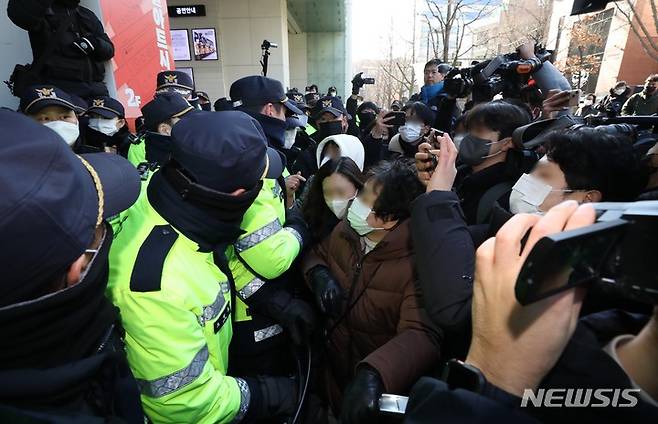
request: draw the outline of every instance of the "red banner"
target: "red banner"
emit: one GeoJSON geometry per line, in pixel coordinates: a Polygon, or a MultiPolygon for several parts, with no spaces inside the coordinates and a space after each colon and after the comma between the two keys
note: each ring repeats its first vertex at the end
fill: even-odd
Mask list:
{"type": "Polygon", "coordinates": [[[158,72],[174,68],[173,55],[170,38],[166,0],[101,0],[105,31],[112,40],[115,47],[115,55],[111,63],[117,90],[117,97],[125,107],[127,119],[141,116],[140,107],[152,99],[156,86],[156,77],[158,72]]]}

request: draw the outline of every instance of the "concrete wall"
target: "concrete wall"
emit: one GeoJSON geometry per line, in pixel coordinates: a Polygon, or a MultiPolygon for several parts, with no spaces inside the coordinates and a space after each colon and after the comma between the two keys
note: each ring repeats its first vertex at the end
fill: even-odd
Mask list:
{"type": "Polygon", "coordinates": [[[222,64],[227,93],[231,83],[240,77],[262,73],[260,63],[262,52],[260,48],[261,43],[265,39],[278,44],[278,48],[270,50],[268,77],[280,80],[284,86],[290,85],[287,13],[286,0],[219,0],[219,24],[222,40],[222,49],[224,56],[222,64]]]}
{"type": "Polygon", "coordinates": [[[192,59],[194,56],[191,29],[198,28],[215,28],[218,39],[219,51],[219,60],[197,61],[176,61],[174,65],[178,68],[183,67],[192,67],[194,71],[195,85],[198,90],[206,91],[213,101],[223,96],[224,98],[226,89],[224,85],[222,63],[224,59],[224,46],[221,40],[221,36],[223,29],[218,25],[219,19],[219,6],[217,1],[207,0],[197,0],[193,2],[181,2],[173,0],[167,2],[172,5],[199,4],[204,4],[206,7],[206,17],[178,17],[174,18],[170,17],[170,29],[187,29],[190,47],[190,52],[192,59]]]}
{"type": "Polygon", "coordinates": [[[245,75],[261,75],[261,43],[265,39],[278,44],[278,48],[270,50],[268,76],[280,80],[286,87],[289,83],[288,32],[286,0],[168,0],[170,5],[181,6],[195,4],[205,4],[207,17],[192,17],[170,18],[171,29],[216,28],[219,47],[219,61],[176,61],[176,67],[193,67],[196,87],[207,92],[213,100],[222,97],[228,97],[231,83],[245,75]]]}
{"type": "Polygon", "coordinates": [[[307,33],[301,33],[297,34],[289,33],[288,37],[289,45],[290,71],[290,88],[295,87],[301,92],[303,92],[305,87],[309,84],[307,80],[307,74],[308,70],[307,63],[307,33]]]}
{"type": "Polygon", "coordinates": [[[322,33],[307,33],[307,59],[308,79],[309,83],[314,83],[319,86],[320,92],[325,93],[328,87],[334,85],[338,88],[339,93],[345,100],[346,94],[342,86],[346,80],[346,37],[344,32],[324,32],[322,33]]]}

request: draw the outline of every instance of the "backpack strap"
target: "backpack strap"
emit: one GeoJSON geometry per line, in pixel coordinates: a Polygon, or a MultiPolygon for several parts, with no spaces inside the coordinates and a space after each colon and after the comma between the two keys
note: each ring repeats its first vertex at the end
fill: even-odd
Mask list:
{"type": "Polygon", "coordinates": [[[481,198],[478,204],[476,219],[476,224],[482,224],[486,223],[497,200],[512,189],[514,183],[507,181],[495,185],[486,191],[481,198]]]}

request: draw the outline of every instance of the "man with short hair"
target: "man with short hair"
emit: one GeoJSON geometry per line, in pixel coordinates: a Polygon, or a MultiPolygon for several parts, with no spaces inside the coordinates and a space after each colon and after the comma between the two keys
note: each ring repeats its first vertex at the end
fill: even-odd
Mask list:
{"type": "Polygon", "coordinates": [[[658,73],[648,76],[645,82],[644,87],[642,92],[634,94],[628,99],[622,108],[621,114],[625,116],[652,115],[658,112],[658,96],[656,90],[658,87],[658,73]]]}
{"type": "Polygon", "coordinates": [[[122,157],[107,153],[76,155],[54,132],[16,112],[0,109],[0,127],[4,131],[0,146],[0,188],[0,253],[3,263],[3,282],[0,286],[0,398],[2,422],[116,422],[142,423],[143,419],[137,386],[128,368],[122,340],[123,333],[117,311],[104,295],[107,283],[108,255],[114,234],[105,220],[130,207],[139,194],[139,178],[133,167],[122,157]]]}

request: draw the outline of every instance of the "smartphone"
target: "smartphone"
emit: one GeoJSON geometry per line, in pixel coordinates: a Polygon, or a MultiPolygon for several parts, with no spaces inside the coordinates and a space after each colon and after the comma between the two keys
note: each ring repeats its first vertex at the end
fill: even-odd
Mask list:
{"type": "Polygon", "coordinates": [[[517,279],[515,287],[515,294],[518,301],[523,306],[537,301],[571,288],[592,282],[599,278],[614,249],[627,231],[630,222],[620,219],[616,219],[611,221],[599,222],[589,226],[544,237],[537,242],[526,259],[517,279]]]}
{"type": "Polygon", "coordinates": [[[408,402],[408,397],[390,394],[381,394],[379,401],[379,411],[386,414],[399,415],[403,415],[405,414],[408,402]]]}
{"type": "Polygon", "coordinates": [[[398,111],[399,112],[389,112],[389,113],[385,115],[385,119],[390,117],[394,117],[394,119],[390,119],[392,120],[386,122],[387,125],[392,125],[398,127],[405,125],[406,121],[406,114],[407,113],[398,111]]]}
{"type": "Polygon", "coordinates": [[[580,102],[581,92],[580,88],[575,90],[571,90],[569,93],[569,107],[578,107],[580,102]]]}

